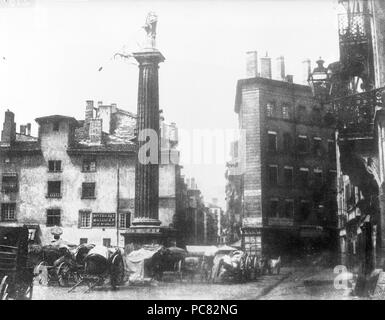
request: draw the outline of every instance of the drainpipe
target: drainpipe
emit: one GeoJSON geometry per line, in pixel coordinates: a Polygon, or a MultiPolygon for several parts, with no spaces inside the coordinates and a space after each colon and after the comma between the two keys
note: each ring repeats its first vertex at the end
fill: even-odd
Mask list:
{"type": "Polygon", "coordinates": [[[117,211],[116,222],[116,232],[117,242],[117,246],[119,246],[119,212],[120,202],[119,198],[120,188],[120,170],[119,163],[118,161],[117,168],[117,208],[116,213],[117,211]]]}

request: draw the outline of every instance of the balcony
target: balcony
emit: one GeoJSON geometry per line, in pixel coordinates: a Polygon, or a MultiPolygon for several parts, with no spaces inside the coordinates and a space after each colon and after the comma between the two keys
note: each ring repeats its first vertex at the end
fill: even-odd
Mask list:
{"type": "Polygon", "coordinates": [[[366,13],[353,13],[349,14],[339,14],[338,19],[339,37],[340,43],[347,43],[352,42],[357,43],[367,42],[370,37],[368,33],[369,29],[367,24],[370,18],[370,15],[366,13]]]}
{"type": "Polygon", "coordinates": [[[334,116],[337,122],[337,127],[340,132],[340,136],[343,138],[369,138],[373,137],[374,131],[374,119],[376,108],[382,108],[382,93],[384,92],[384,88],[380,88],[378,89],[353,95],[333,100],[330,111],[334,116]]]}

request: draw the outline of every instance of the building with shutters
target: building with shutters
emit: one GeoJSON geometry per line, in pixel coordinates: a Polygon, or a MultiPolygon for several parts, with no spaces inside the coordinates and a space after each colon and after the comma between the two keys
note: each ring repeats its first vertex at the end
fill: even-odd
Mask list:
{"type": "MultiPolygon", "coordinates": [[[[266,56],[261,59],[261,73],[258,72],[257,53],[248,52],[247,78],[238,81],[236,91],[235,108],[243,138],[239,140],[239,145],[228,170],[229,181],[241,181],[241,185],[236,187],[237,199],[241,200],[241,205],[236,205],[232,208],[234,217],[241,215],[243,248],[247,251],[256,252],[262,250],[269,254],[282,254],[287,252],[305,249],[314,249],[323,245],[327,246],[335,243],[337,211],[336,200],[336,180],[335,141],[334,130],[321,106],[313,97],[310,86],[293,83],[293,77],[285,74],[283,57],[277,58],[277,75],[272,79],[271,59],[266,56]],[[233,170],[236,166],[243,170],[233,170]]],[[[310,66],[305,70],[310,71],[310,66]]]]}
{"type": "MultiPolygon", "coordinates": [[[[109,245],[124,245],[124,239],[122,235],[130,225],[130,219],[134,209],[135,189],[135,172],[136,150],[135,135],[136,115],[119,108],[114,104],[106,105],[100,102],[95,107],[93,101],[86,101],[85,120],[78,120],[72,117],[57,115],[46,116],[35,119],[39,127],[37,137],[32,137],[30,124],[20,126],[20,132],[16,132],[15,116],[10,110],[6,111],[0,143],[0,198],[1,208],[0,225],[28,225],[36,242],[48,243],[53,239],[51,228],[58,225],[63,229],[62,239],[75,243],[89,243],[109,245]]],[[[179,155],[177,148],[178,140],[176,124],[166,124],[161,115],[161,142],[162,162],[160,166],[159,203],[159,218],[163,226],[174,227],[176,213],[183,210],[183,195],[177,194],[177,184],[181,183],[180,166],[174,161],[179,155]]]]}

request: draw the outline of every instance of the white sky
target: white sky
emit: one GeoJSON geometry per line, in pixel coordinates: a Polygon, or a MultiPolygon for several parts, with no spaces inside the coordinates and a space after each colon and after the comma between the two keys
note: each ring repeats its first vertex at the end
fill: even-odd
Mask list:
{"type": "MultiPolygon", "coordinates": [[[[237,80],[245,77],[245,51],[258,50],[260,58],[267,50],[272,59],[274,73],[274,59],[281,54],[285,56],[287,74],[293,74],[295,83],[301,81],[301,63],[306,57],[314,61],[321,55],[328,63],[338,60],[338,45],[336,17],[336,4],[334,0],[292,1],[213,1],[119,1],[55,0],[51,1],[23,0],[33,2],[30,6],[10,8],[0,4],[0,120],[2,125],[4,112],[8,108],[15,112],[17,125],[32,122],[34,134],[38,125],[33,121],[36,117],[53,114],[71,115],[79,119],[84,119],[85,100],[90,99],[107,103],[117,103],[118,107],[136,112],[138,68],[124,60],[109,60],[125,44],[127,51],[137,50],[137,43],[144,37],[143,25],[148,11],[154,11],[159,15],[157,43],[166,60],[160,67],[160,105],[168,122],[176,122],[180,129],[191,130],[198,128],[237,128],[237,117],[233,110],[237,80]],[[102,71],[98,72],[100,66],[104,67],[102,71]]],[[[184,173],[188,176],[194,176],[206,200],[216,197],[224,204],[225,164],[199,165],[184,165],[184,173]]],[[[182,155],[186,146],[181,140],[180,147],[182,155]]]]}

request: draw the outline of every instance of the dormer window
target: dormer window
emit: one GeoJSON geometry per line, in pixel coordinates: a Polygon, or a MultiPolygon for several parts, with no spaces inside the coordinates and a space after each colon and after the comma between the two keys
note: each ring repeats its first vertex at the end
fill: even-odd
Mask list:
{"type": "Polygon", "coordinates": [[[59,121],[55,121],[54,123],[53,121],[53,131],[59,131],[60,126],[60,122],[59,121]]]}

